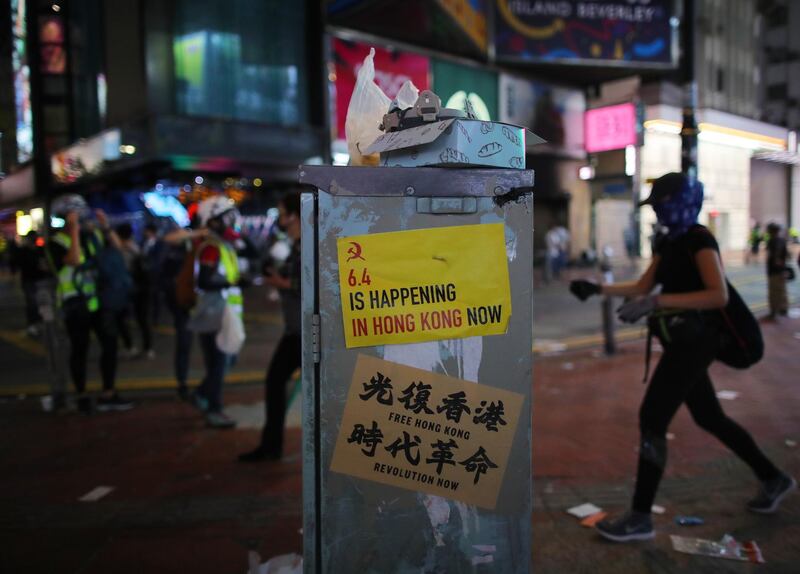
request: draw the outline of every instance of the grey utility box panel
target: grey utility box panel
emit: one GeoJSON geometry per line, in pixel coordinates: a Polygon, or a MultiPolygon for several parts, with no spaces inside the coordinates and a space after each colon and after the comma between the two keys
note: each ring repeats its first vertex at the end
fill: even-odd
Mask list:
{"type": "Polygon", "coordinates": [[[529,573],[531,533],[531,486],[533,175],[532,170],[301,166],[299,180],[310,187],[302,195],[303,414],[304,572],[309,573],[375,574],[435,572],[529,573]]]}

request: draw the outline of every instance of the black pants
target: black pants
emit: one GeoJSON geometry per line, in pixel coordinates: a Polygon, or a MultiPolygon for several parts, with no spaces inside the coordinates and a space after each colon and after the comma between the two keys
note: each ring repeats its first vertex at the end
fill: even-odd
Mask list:
{"type": "Polygon", "coordinates": [[[21,283],[25,301],[26,325],[30,327],[31,326],[40,323],[42,319],[39,313],[37,298],[37,282],[33,281],[26,281],[21,283]]]}
{"type": "Polygon", "coordinates": [[[187,384],[193,334],[187,327],[189,316],[189,312],[175,304],[169,304],[169,308],[173,316],[173,322],[175,333],[174,370],[177,383],[179,387],[185,387],[187,384]]]}
{"type": "Polygon", "coordinates": [[[113,313],[101,310],[90,312],[83,306],[76,305],[73,309],[65,310],[65,325],[70,343],[70,369],[73,382],[78,393],[83,393],[86,387],[88,354],[90,339],[90,332],[93,330],[101,347],[100,366],[101,376],[104,390],[109,391],[114,389],[117,361],[117,343],[116,318],[113,313]]]}
{"type": "MultiPolygon", "coordinates": [[[[136,323],[141,335],[142,345],[142,350],[147,351],[152,349],[152,330],[149,313],[150,297],[149,292],[137,292],[132,295],[131,300],[131,306],[136,323]]],[[[126,349],[131,349],[133,346],[133,339],[128,324],[129,309],[125,309],[117,314],[117,327],[121,338],[126,349]]]]}
{"type": "Polygon", "coordinates": [[[641,439],[636,487],[633,500],[633,510],[644,513],[649,513],[666,464],[667,455],[666,434],[669,425],[681,404],[686,404],[696,424],[717,438],[745,462],[749,465],[760,480],[775,478],[780,472],[761,451],[749,433],[724,413],[708,374],[708,369],[715,357],[719,336],[716,329],[709,328],[689,342],[674,341],[670,344],[665,344],[665,349],[651,380],[640,409],[640,423],[641,439]]]}
{"type": "Polygon", "coordinates": [[[265,383],[266,423],[263,429],[260,449],[278,454],[282,451],[285,416],[287,405],[287,399],[286,395],[287,385],[292,374],[301,364],[301,335],[284,333],[277,346],[268,368],[265,383]]]}
{"type": "Polygon", "coordinates": [[[199,337],[205,369],[205,375],[196,393],[208,401],[208,412],[222,412],[222,395],[224,379],[231,357],[223,352],[217,347],[216,340],[217,333],[201,333],[199,337]]]}

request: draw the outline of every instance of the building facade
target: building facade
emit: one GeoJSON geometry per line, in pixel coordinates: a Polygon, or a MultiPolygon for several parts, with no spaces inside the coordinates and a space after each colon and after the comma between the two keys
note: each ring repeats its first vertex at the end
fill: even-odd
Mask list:
{"type": "Polygon", "coordinates": [[[14,129],[4,141],[3,158],[9,173],[32,168],[40,194],[66,187],[77,191],[152,187],[164,181],[193,186],[197,177],[207,182],[233,180],[250,189],[254,180],[264,183],[296,181],[296,166],[306,161],[322,162],[328,155],[321,12],[318,1],[262,2],[251,0],[54,0],[2,0],[2,12],[9,15],[13,40],[10,51],[13,98],[16,103],[14,129]]]}

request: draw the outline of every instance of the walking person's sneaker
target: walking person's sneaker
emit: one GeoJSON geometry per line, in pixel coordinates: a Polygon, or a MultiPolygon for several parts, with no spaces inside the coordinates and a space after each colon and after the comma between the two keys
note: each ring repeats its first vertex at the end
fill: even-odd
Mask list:
{"type": "Polygon", "coordinates": [[[116,411],[126,411],[133,408],[134,404],[130,401],[124,399],[117,393],[115,393],[110,396],[102,396],[98,398],[96,406],[97,410],[101,412],[116,411]]]}
{"type": "Polygon", "coordinates": [[[654,539],[655,533],[650,515],[641,513],[635,511],[631,511],[615,521],[604,520],[595,525],[596,531],[603,537],[609,540],[617,542],[625,542],[654,539]]]}
{"type": "Polygon", "coordinates": [[[280,450],[264,448],[260,446],[259,447],[251,451],[238,455],[238,462],[249,463],[280,460],[282,455],[280,450]]]}
{"type": "Polygon", "coordinates": [[[209,408],[209,403],[207,399],[197,392],[195,391],[191,396],[191,401],[192,405],[202,412],[207,412],[209,408]]]}
{"type": "Polygon", "coordinates": [[[757,496],[747,503],[747,507],[750,511],[758,513],[767,514],[774,513],[777,509],[783,499],[791,492],[797,488],[797,481],[792,477],[782,473],[780,476],[774,479],[762,482],[757,496]]]}
{"type": "Polygon", "coordinates": [[[235,421],[223,413],[221,412],[208,412],[206,415],[206,422],[209,427],[221,429],[227,429],[235,427],[236,425],[235,421]]]}

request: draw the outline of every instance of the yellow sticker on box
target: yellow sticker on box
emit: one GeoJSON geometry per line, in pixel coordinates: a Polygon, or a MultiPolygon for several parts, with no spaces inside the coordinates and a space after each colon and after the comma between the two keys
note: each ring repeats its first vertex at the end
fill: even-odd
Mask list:
{"type": "Polygon", "coordinates": [[[365,355],[359,355],[357,360],[347,398],[331,465],[331,471],[400,488],[442,496],[494,510],[501,490],[524,401],[523,395],[483,384],[478,384],[406,366],[365,355]]]}
{"type": "Polygon", "coordinates": [[[503,223],[421,229],[343,237],[337,239],[339,275],[346,348],[419,342],[475,336],[505,334],[511,314],[511,296],[503,223]]]}

